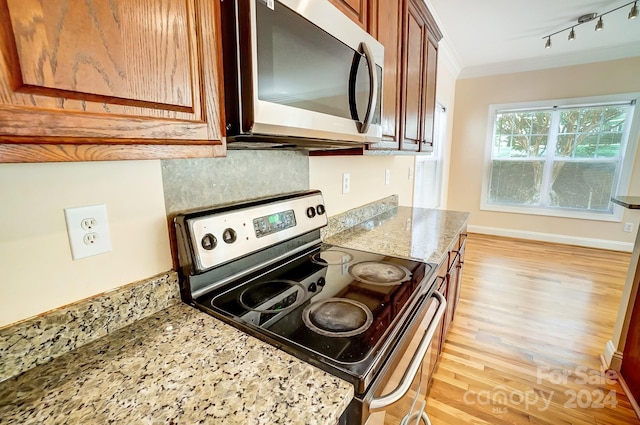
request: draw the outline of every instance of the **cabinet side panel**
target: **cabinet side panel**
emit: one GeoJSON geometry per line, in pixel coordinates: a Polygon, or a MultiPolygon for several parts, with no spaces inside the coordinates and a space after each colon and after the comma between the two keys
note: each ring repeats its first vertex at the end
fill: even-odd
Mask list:
{"type": "Polygon", "coordinates": [[[425,83],[424,117],[424,132],[421,149],[432,150],[433,146],[433,137],[434,121],[436,97],[437,60],[438,49],[430,40],[427,44],[426,85],[425,83]]]}

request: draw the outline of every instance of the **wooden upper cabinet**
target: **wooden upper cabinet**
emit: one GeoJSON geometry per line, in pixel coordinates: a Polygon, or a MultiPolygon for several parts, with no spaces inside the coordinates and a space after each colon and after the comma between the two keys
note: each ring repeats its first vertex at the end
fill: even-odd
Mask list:
{"type": "MultiPolygon", "coordinates": [[[[368,30],[369,2],[375,0],[328,0],[339,9],[347,16],[365,30],[368,30]]],[[[380,0],[384,2],[389,0],[380,0]]]]}
{"type": "Polygon", "coordinates": [[[0,0],[0,50],[0,162],[92,160],[208,156],[224,155],[221,111],[219,8],[218,1],[192,0],[118,0],[89,2],[69,0],[0,0]]]}
{"type": "Polygon", "coordinates": [[[420,9],[416,6],[416,2],[408,1],[404,33],[405,33],[403,61],[403,82],[402,86],[403,92],[403,137],[401,141],[401,150],[418,151],[420,146],[424,129],[424,122],[422,118],[426,77],[428,30],[420,9]]]}
{"type": "Polygon", "coordinates": [[[403,98],[403,124],[401,142],[401,149],[412,151],[431,151],[433,146],[433,134],[436,92],[438,43],[442,36],[433,18],[422,0],[407,0],[407,10],[404,23],[405,38],[403,56],[402,82],[403,98]]]}
{"type": "Polygon", "coordinates": [[[426,6],[422,0],[402,0],[396,1],[370,0],[371,32],[385,47],[385,67],[383,77],[383,105],[382,116],[383,138],[381,142],[369,145],[369,149],[375,149],[413,151],[431,151],[433,144],[433,130],[434,122],[438,43],[442,36],[426,6]]]}
{"type": "Polygon", "coordinates": [[[401,91],[400,80],[401,70],[402,24],[403,10],[402,1],[372,0],[371,8],[372,23],[370,27],[372,35],[383,45],[385,50],[382,95],[382,142],[371,145],[370,149],[386,149],[397,150],[400,145],[400,127],[401,91]]]}
{"type": "Polygon", "coordinates": [[[433,151],[434,124],[436,101],[437,60],[438,56],[437,43],[430,38],[427,45],[427,59],[426,70],[425,93],[423,119],[424,117],[424,129],[420,151],[433,151]]]}

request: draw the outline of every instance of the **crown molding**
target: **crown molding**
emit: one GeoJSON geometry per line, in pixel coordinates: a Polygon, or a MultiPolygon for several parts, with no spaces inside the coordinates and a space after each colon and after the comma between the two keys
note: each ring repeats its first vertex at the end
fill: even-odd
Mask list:
{"type": "Polygon", "coordinates": [[[640,43],[628,43],[619,46],[583,51],[579,53],[567,53],[559,54],[542,58],[528,58],[510,61],[476,66],[463,67],[457,78],[462,79],[475,78],[494,75],[514,73],[570,66],[621,59],[640,56],[640,43]]]}

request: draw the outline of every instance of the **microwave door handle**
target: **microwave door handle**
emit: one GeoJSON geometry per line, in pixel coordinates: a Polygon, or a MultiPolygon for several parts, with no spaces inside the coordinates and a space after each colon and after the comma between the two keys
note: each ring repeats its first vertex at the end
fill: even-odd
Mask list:
{"type": "Polygon", "coordinates": [[[399,385],[392,391],[382,396],[374,398],[370,401],[369,410],[372,411],[381,410],[401,399],[408,391],[417,373],[430,346],[438,326],[446,310],[447,303],[443,295],[436,290],[433,295],[440,303],[436,312],[418,346],[403,376],[399,385]]]}
{"type": "MultiPolygon", "coordinates": [[[[365,116],[363,121],[356,121],[357,128],[359,133],[367,133],[372,120],[376,104],[378,89],[378,82],[376,76],[376,69],[373,55],[367,43],[361,41],[358,53],[362,54],[367,61],[369,73],[369,99],[365,116]]],[[[355,104],[355,73],[352,71],[350,86],[351,84],[350,99],[352,114],[356,111],[355,104]]],[[[355,116],[357,119],[357,111],[355,116]]]]}

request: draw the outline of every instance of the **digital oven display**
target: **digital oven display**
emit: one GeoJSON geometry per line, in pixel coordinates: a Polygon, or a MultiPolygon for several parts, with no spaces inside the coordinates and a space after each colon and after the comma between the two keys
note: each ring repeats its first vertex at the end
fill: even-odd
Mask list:
{"type": "Polygon", "coordinates": [[[258,238],[293,227],[296,225],[295,215],[293,210],[288,210],[253,219],[253,223],[256,236],[258,238]]]}

